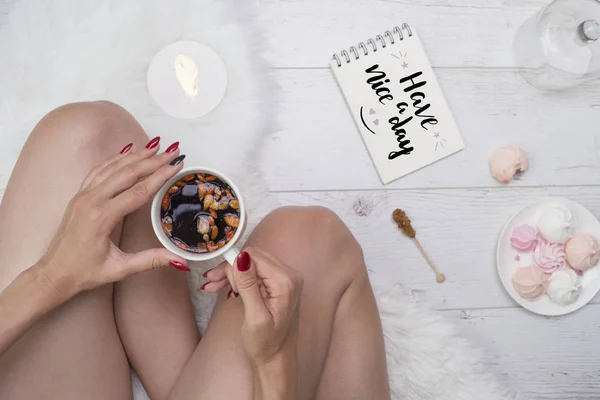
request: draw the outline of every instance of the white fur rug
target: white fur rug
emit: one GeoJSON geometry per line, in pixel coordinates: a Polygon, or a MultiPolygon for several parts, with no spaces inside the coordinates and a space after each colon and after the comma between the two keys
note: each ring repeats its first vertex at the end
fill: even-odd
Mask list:
{"type": "MultiPolygon", "coordinates": [[[[0,198],[22,145],[36,122],[51,109],[69,102],[104,99],[119,103],[135,115],[151,136],[162,135],[164,144],[180,139],[182,149],[188,156],[187,165],[202,164],[217,167],[231,175],[242,189],[249,204],[249,230],[274,206],[257,168],[262,141],[273,131],[277,93],[259,53],[265,43],[249,24],[252,20],[244,1],[180,0],[58,0],[46,1],[16,0],[8,25],[0,27],[0,198]],[[148,63],[161,48],[170,43],[182,39],[195,40],[208,44],[220,54],[228,67],[229,85],[226,97],[217,110],[202,119],[188,121],[178,120],[163,114],[148,96],[145,82],[148,63]]],[[[393,399],[500,400],[514,398],[496,383],[495,379],[484,372],[482,359],[467,342],[454,334],[453,328],[434,313],[418,306],[398,289],[378,295],[384,326],[393,399]]],[[[214,298],[193,289],[198,324],[204,331],[214,303],[214,298]]],[[[134,378],[135,399],[147,398],[139,382],[134,378]]],[[[198,288],[201,270],[191,276],[191,287],[198,288]]]]}

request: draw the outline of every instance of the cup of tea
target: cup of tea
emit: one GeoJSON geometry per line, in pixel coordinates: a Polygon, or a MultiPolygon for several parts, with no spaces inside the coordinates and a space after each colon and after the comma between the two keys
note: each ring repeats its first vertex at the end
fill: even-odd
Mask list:
{"type": "Polygon", "coordinates": [[[219,171],[206,167],[190,167],[184,169],[168,181],[154,197],[151,208],[151,219],[153,228],[162,245],[173,253],[191,261],[207,261],[223,255],[232,266],[240,251],[235,246],[241,237],[246,226],[246,212],[243,199],[238,188],[229,177],[219,171]]]}

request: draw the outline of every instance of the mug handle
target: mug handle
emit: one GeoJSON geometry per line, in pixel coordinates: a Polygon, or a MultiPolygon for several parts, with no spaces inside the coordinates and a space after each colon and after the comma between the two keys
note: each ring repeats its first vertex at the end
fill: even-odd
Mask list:
{"type": "MultiPolygon", "coordinates": [[[[235,247],[231,247],[228,251],[224,253],[224,257],[233,269],[233,267],[236,259],[240,253],[240,251],[235,247]]],[[[233,282],[232,270],[228,269],[226,273],[231,287],[233,291],[237,293],[238,291],[234,281],[233,282]]]]}
{"type": "Polygon", "coordinates": [[[236,259],[240,253],[240,251],[235,247],[231,247],[228,251],[224,253],[224,257],[229,264],[233,267],[236,259]]]}

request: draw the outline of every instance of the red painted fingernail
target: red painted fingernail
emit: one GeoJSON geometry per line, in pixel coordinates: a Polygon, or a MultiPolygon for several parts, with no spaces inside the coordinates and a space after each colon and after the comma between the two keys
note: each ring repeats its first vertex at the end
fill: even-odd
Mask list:
{"type": "Polygon", "coordinates": [[[178,149],[179,145],[179,142],[175,142],[169,146],[166,150],[165,152],[167,153],[171,153],[178,149]]]}
{"type": "Polygon", "coordinates": [[[232,297],[233,292],[233,291],[234,290],[230,289],[227,295],[227,299],[230,299],[231,295],[232,297]]]}
{"type": "Polygon", "coordinates": [[[237,258],[237,267],[239,271],[244,272],[248,271],[250,268],[250,264],[251,260],[249,255],[246,251],[242,251],[237,258]]]}
{"type": "Polygon", "coordinates": [[[205,278],[207,278],[208,273],[213,269],[211,269],[206,271],[205,271],[202,276],[205,278]]]}
{"type": "Polygon", "coordinates": [[[130,143],[124,147],[120,152],[120,154],[124,154],[128,153],[131,149],[133,145],[133,143],[130,143]]]}
{"type": "Polygon", "coordinates": [[[181,271],[190,272],[191,270],[182,263],[177,261],[170,261],[170,265],[175,268],[181,271]]]}
{"type": "Polygon", "coordinates": [[[201,284],[200,290],[205,290],[206,286],[211,282],[208,282],[204,283],[202,286],[201,284]]]}
{"type": "Polygon", "coordinates": [[[158,136],[154,138],[146,145],[146,149],[153,149],[157,147],[160,141],[160,136],[158,136]]]}

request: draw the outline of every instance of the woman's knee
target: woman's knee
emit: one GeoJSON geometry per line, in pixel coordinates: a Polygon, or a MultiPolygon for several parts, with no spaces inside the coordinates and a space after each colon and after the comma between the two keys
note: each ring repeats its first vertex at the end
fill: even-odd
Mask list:
{"type": "Polygon", "coordinates": [[[146,144],[147,136],[133,116],[124,109],[116,104],[106,101],[99,101],[95,102],[82,102],[63,105],[49,112],[37,125],[31,135],[29,141],[45,143],[50,142],[63,144],[66,150],[75,154],[76,152],[105,151],[111,153],[118,151],[126,144],[130,142],[146,144]]]}
{"type": "Polygon", "coordinates": [[[311,207],[282,207],[270,213],[256,229],[253,244],[267,246],[267,250],[273,253],[285,262],[305,273],[329,273],[339,276],[352,276],[358,274],[366,273],[362,250],[360,246],[348,228],[338,216],[328,208],[317,206],[311,207]]]}

